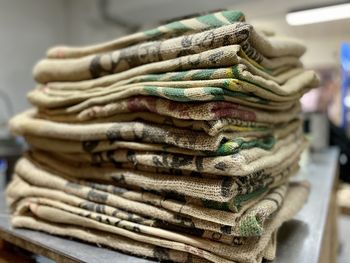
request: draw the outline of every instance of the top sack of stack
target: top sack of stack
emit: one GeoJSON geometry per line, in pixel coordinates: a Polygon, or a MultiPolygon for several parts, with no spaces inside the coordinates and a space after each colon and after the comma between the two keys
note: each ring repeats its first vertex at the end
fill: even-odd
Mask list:
{"type": "MultiPolygon", "coordinates": [[[[230,61],[229,52],[224,53],[219,50],[224,46],[240,45],[240,49],[234,51],[257,67],[267,72],[274,73],[276,69],[281,67],[285,69],[300,66],[299,58],[305,51],[305,47],[296,41],[273,36],[269,37],[257,32],[251,25],[245,22],[244,16],[241,12],[233,11],[225,11],[212,14],[179,21],[164,25],[154,29],[130,35],[105,43],[78,48],[62,46],[50,49],[47,54],[47,58],[40,61],[34,69],[34,77],[40,84],[55,81],[80,81],[120,72],[151,63],[170,60],[181,57],[217,49],[208,57],[209,61],[199,63],[193,60],[189,67],[219,67],[232,65],[234,61],[230,61]]],[[[176,66],[172,65],[172,70],[185,69],[180,64],[176,66]]],[[[170,70],[164,67],[165,72],[170,70]]]]}
{"type": "Polygon", "coordinates": [[[83,47],[70,47],[64,46],[51,48],[47,53],[47,58],[42,59],[34,68],[34,77],[39,86],[28,94],[28,98],[41,112],[48,110],[65,109],[65,113],[81,112],[97,105],[105,105],[112,102],[124,100],[134,96],[152,96],[178,102],[195,102],[226,101],[264,110],[291,110],[296,107],[298,99],[306,92],[317,85],[318,80],[314,72],[303,70],[300,57],[305,51],[305,47],[297,41],[256,31],[253,26],[245,22],[244,15],[236,11],[224,11],[174,22],[146,31],[122,37],[105,43],[83,47]]]}

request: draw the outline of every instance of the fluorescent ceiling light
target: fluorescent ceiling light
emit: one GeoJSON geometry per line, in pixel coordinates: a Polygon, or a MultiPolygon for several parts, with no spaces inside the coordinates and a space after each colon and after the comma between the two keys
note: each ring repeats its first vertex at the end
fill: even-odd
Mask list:
{"type": "Polygon", "coordinates": [[[289,12],[286,16],[287,23],[294,26],[299,25],[309,24],[337,20],[341,19],[350,18],[350,3],[341,3],[343,4],[332,5],[330,6],[320,7],[309,9],[289,12]]]}

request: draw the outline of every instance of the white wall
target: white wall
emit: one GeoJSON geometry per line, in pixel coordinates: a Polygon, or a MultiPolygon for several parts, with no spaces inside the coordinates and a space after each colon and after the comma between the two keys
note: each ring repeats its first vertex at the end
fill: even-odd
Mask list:
{"type": "Polygon", "coordinates": [[[74,45],[87,45],[104,41],[116,38],[124,34],[123,29],[114,24],[108,23],[103,20],[100,15],[97,7],[98,5],[97,0],[69,0],[67,9],[68,21],[69,25],[67,28],[68,39],[68,43],[74,45]]]}
{"type": "MultiPolygon", "coordinates": [[[[65,10],[68,3],[64,0],[32,0],[28,1],[18,0],[0,0],[0,89],[8,93],[15,112],[21,111],[29,107],[25,94],[35,86],[31,73],[33,65],[45,54],[47,48],[55,44],[67,42],[66,25],[66,14],[65,10]]],[[[5,113],[4,104],[0,99],[0,123],[3,118],[5,113]]]]}

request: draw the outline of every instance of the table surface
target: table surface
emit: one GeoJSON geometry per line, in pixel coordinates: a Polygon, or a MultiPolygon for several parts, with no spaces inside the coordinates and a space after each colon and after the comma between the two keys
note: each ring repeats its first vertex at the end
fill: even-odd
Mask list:
{"type": "MultiPolygon", "coordinates": [[[[334,148],[310,155],[311,160],[306,166],[301,168],[298,178],[307,178],[311,183],[312,190],[308,202],[294,219],[283,224],[279,231],[278,238],[277,256],[274,262],[283,263],[295,262],[302,263],[315,263],[319,261],[319,257],[322,244],[322,239],[325,228],[331,194],[337,169],[338,150],[334,148]]],[[[129,256],[118,252],[77,241],[67,239],[29,230],[19,229],[11,229],[9,222],[9,216],[8,211],[4,203],[4,198],[0,199],[0,237],[19,246],[61,262],[89,262],[94,263],[107,262],[139,263],[154,262],[145,259],[129,256]]]]}
{"type": "Polygon", "coordinates": [[[295,263],[314,263],[319,262],[319,257],[321,253],[323,235],[325,231],[329,206],[334,183],[337,172],[339,152],[337,148],[330,148],[328,150],[310,155],[310,163],[301,168],[298,177],[301,179],[308,179],[311,184],[311,190],[308,202],[304,206],[300,212],[291,220],[283,224],[278,233],[278,237],[277,258],[272,262],[295,263]]]}

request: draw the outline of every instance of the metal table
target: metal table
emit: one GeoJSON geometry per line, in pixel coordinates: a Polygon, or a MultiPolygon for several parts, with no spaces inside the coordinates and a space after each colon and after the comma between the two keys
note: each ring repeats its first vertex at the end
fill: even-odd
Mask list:
{"type": "Polygon", "coordinates": [[[311,162],[306,166],[301,168],[298,177],[308,179],[311,184],[311,192],[308,201],[294,219],[284,223],[278,233],[278,237],[277,258],[272,262],[295,263],[312,263],[320,262],[322,251],[322,243],[324,239],[328,215],[330,208],[332,193],[336,179],[338,164],[338,158],[339,152],[337,148],[331,148],[326,151],[317,153],[311,155],[311,162]]]}
{"type": "MultiPolygon", "coordinates": [[[[301,263],[313,263],[319,262],[319,258],[322,251],[322,243],[324,238],[332,190],[337,172],[338,149],[331,148],[323,152],[310,155],[312,160],[307,166],[302,168],[298,176],[301,178],[308,178],[312,186],[312,190],[308,202],[293,220],[286,223],[279,229],[277,255],[275,262],[282,263],[296,262],[301,263]]],[[[104,248],[100,248],[96,246],[81,242],[67,239],[29,230],[19,229],[11,229],[9,222],[9,216],[3,197],[0,204],[0,238],[28,250],[38,254],[43,255],[58,262],[85,262],[98,263],[102,262],[106,263],[110,262],[139,263],[154,262],[145,259],[129,256],[104,248]]]]}

